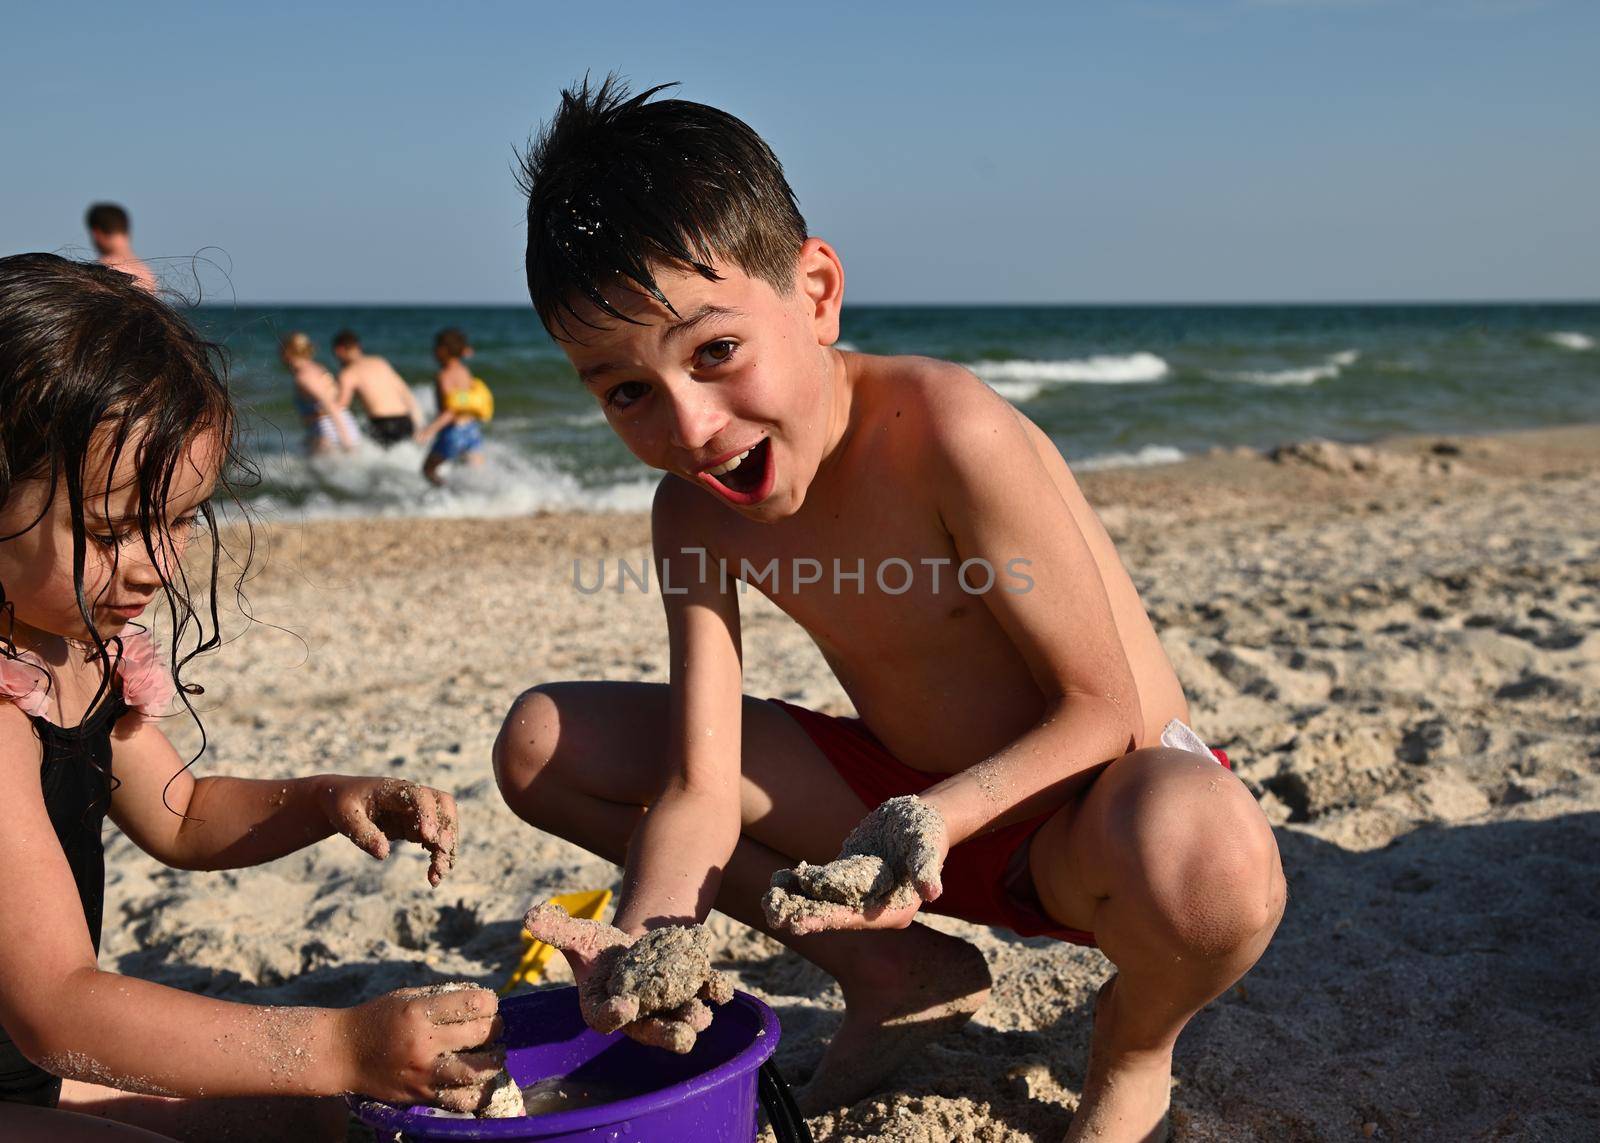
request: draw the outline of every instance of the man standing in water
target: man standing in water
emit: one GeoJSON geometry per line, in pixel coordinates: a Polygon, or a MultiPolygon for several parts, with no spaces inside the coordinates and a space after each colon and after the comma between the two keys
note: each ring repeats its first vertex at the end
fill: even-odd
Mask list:
{"type": "Polygon", "coordinates": [[[131,245],[131,222],[124,207],[111,203],[96,203],[89,208],[86,217],[86,226],[100,263],[131,277],[140,288],[152,293],[156,292],[158,287],[154,274],[144,262],[134,254],[131,245]]]}
{"type": "Polygon", "coordinates": [[[416,399],[403,379],[384,358],[364,353],[359,338],[353,331],[345,329],[336,334],[332,342],[333,353],[341,366],[338,382],[338,407],[347,410],[355,397],[359,397],[368,420],[370,435],[385,448],[414,436],[422,419],[416,399]]]}

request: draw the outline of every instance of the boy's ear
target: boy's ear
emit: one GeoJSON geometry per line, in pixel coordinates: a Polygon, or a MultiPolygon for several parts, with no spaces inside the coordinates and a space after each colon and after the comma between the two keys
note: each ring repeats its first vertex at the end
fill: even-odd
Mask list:
{"type": "Polygon", "coordinates": [[[838,340],[840,333],[840,315],[844,293],[844,273],[841,261],[830,245],[821,239],[812,237],[806,240],[801,249],[797,263],[797,284],[800,292],[810,305],[813,327],[819,345],[831,346],[838,340]]]}

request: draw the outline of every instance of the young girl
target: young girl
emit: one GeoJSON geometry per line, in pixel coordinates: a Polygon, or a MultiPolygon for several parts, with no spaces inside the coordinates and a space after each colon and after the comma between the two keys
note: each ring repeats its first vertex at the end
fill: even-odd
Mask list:
{"type": "Polygon", "coordinates": [[[313,342],[304,332],[295,331],[284,337],[280,345],[280,358],[291,372],[295,387],[294,404],[306,431],[306,449],[312,456],[336,451],[353,451],[357,445],[357,426],[348,410],[339,406],[337,384],[331,374],[315,360],[313,342]]]}
{"type": "Polygon", "coordinates": [[[192,775],[156,721],[174,697],[200,692],[178,681],[190,658],[218,645],[214,605],[208,632],[191,605],[183,551],[203,531],[212,598],[217,588],[217,528],[210,501],[232,458],[233,409],[210,347],[173,311],[116,272],[39,253],[0,258],[0,806],[0,1097],[0,1139],[151,1138],[146,1132],[70,1113],[72,1108],[190,1138],[315,1138],[330,1128],[343,1139],[338,1101],[247,1100],[239,1097],[325,1097],[352,1090],[392,1100],[471,1108],[500,1064],[487,1044],[498,1034],[495,996],[486,990],[401,990],[348,1009],[260,1007],[205,998],[101,970],[96,964],[104,877],[101,824],[105,814],[146,852],[176,869],[211,870],[267,863],[339,832],[380,860],[396,840],[418,841],[432,853],[428,879],[436,884],[453,863],[457,813],[449,795],[399,780],[327,775],[272,782],[192,775]],[[174,632],[174,652],[162,657],[139,618],[153,603],[174,632]]]}
{"type": "Polygon", "coordinates": [[[439,412],[436,418],[419,433],[419,439],[435,438],[423,467],[423,474],[434,485],[443,485],[439,470],[447,462],[460,460],[473,465],[481,464],[483,440],[482,425],[493,418],[494,405],[492,394],[485,382],[472,374],[465,363],[473,351],[465,334],[460,329],[448,328],[437,334],[434,350],[440,368],[436,376],[436,389],[439,412]]]}

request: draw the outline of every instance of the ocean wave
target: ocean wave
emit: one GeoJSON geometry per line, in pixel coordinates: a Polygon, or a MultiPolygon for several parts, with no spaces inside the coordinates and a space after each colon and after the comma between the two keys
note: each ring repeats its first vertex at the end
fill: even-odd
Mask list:
{"type": "Polygon", "coordinates": [[[979,361],[966,365],[969,369],[1003,396],[1012,401],[1028,401],[1050,386],[1069,383],[1100,384],[1152,383],[1162,380],[1170,374],[1169,364],[1156,354],[1142,351],[1124,355],[1098,355],[1077,359],[1042,360],[979,361]]]}
{"type": "Polygon", "coordinates": [[[1595,348],[1596,342],[1592,336],[1574,331],[1556,331],[1546,334],[1546,340],[1553,344],[1563,348],[1575,351],[1587,351],[1595,348]]]}
{"type": "Polygon", "coordinates": [[[1303,386],[1337,378],[1343,370],[1356,362],[1361,354],[1356,350],[1345,350],[1331,355],[1318,365],[1306,367],[1277,370],[1267,370],[1219,371],[1212,374],[1215,379],[1271,386],[1303,386]]]}
{"type": "Polygon", "coordinates": [[[269,519],[317,519],[379,517],[460,518],[504,518],[544,511],[631,512],[648,511],[658,479],[641,467],[636,474],[620,473],[611,483],[587,487],[543,457],[530,457],[501,442],[487,442],[482,466],[453,466],[445,470],[445,487],[433,487],[420,473],[425,449],[409,441],[385,450],[365,441],[354,454],[311,458],[284,454],[261,461],[261,490],[247,501],[249,508],[269,519]]]}
{"type": "Polygon", "coordinates": [[[1071,463],[1076,471],[1089,471],[1118,468],[1154,466],[1175,463],[1186,459],[1186,454],[1176,447],[1164,445],[1146,445],[1132,452],[1113,452],[1092,455],[1071,463]]]}

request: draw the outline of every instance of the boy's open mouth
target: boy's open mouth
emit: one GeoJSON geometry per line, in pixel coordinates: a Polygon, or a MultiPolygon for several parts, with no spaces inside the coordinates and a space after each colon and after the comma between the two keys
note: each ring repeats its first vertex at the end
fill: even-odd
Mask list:
{"type": "Polygon", "coordinates": [[[763,437],[758,444],[715,467],[698,473],[698,479],[706,486],[731,503],[738,505],[749,505],[758,503],[770,495],[773,485],[773,469],[770,438],[763,437]]]}

